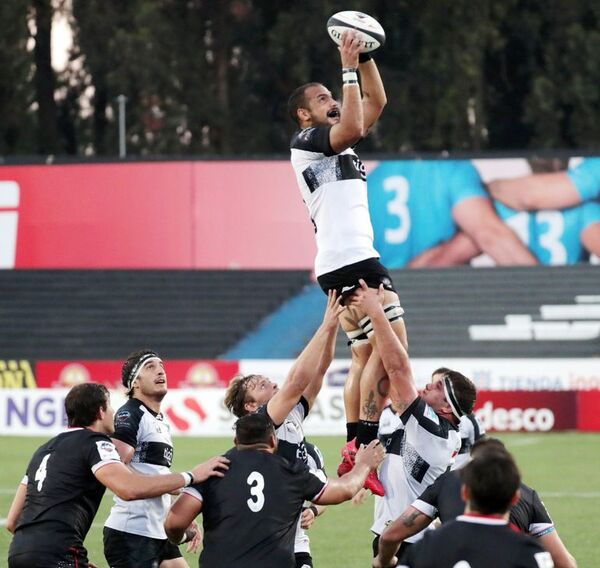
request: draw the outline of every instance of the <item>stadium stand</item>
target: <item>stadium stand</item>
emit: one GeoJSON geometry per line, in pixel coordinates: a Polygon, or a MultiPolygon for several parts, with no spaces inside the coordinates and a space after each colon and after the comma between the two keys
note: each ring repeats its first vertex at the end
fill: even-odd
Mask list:
{"type": "Polygon", "coordinates": [[[309,281],[310,271],[275,271],[95,270],[0,270],[0,353],[4,358],[57,359],[120,359],[127,353],[141,346],[151,346],[167,358],[215,358],[227,350],[288,298],[298,293],[309,281]]]}
{"type": "MultiPolygon", "coordinates": [[[[411,357],[579,357],[600,356],[600,267],[580,264],[572,266],[517,268],[455,268],[391,271],[406,313],[405,318],[409,333],[411,357]]],[[[229,352],[232,358],[289,358],[297,355],[316,328],[324,300],[324,294],[314,285],[290,300],[229,352]],[[290,331],[282,342],[282,321],[290,331]]],[[[340,331],[336,348],[336,358],[348,358],[350,354],[345,335],[340,331]]]]}
{"type": "MultiPolygon", "coordinates": [[[[392,271],[392,276],[406,312],[405,319],[410,340],[409,349],[412,357],[579,357],[600,356],[600,267],[584,264],[566,266],[549,267],[477,268],[462,267],[454,268],[392,271]],[[488,337],[485,341],[474,337],[488,337]],[[566,309],[557,310],[556,305],[566,309]]],[[[341,357],[346,343],[339,337],[336,356],[341,357]]]]}

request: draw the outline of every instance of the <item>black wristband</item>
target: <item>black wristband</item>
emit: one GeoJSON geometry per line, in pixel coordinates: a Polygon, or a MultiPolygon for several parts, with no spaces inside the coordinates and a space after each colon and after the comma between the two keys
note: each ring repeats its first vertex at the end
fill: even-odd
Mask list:
{"type": "Polygon", "coordinates": [[[311,504],[310,506],[306,507],[307,510],[311,510],[315,518],[318,516],[318,510],[316,506],[311,504]]]}
{"type": "Polygon", "coordinates": [[[371,54],[367,52],[368,53],[362,52],[364,53],[359,53],[358,59],[359,63],[363,63],[368,61],[372,59],[372,58],[371,54]]]}

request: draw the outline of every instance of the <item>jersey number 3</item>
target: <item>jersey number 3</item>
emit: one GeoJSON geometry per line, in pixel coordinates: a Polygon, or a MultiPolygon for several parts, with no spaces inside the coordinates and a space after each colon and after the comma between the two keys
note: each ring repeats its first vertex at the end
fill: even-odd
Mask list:
{"type": "Polygon", "coordinates": [[[253,471],[247,478],[247,483],[250,487],[250,491],[251,497],[246,501],[249,508],[252,512],[259,512],[263,508],[265,501],[263,490],[265,484],[263,475],[257,471],[253,471]]]}

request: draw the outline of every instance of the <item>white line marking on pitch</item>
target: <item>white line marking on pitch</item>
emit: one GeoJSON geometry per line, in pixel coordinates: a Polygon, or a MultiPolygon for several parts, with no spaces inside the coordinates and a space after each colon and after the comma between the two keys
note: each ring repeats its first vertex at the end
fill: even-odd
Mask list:
{"type": "Polygon", "coordinates": [[[600,498],[600,492],[545,492],[543,491],[539,493],[544,497],[559,498],[600,498]]]}

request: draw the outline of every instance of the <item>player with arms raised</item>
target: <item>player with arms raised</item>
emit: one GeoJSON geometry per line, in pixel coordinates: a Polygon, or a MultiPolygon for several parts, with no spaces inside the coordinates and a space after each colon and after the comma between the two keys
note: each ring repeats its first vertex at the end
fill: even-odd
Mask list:
{"type": "MultiPolygon", "coordinates": [[[[387,101],[383,84],[376,65],[367,53],[360,53],[362,43],[356,31],[350,30],[343,34],[339,48],[342,68],[343,100],[341,107],[326,87],[319,83],[308,83],[297,88],[289,98],[288,110],[299,128],[291,140],[291,160],[303,198],[315,228],[318,251],[315,262],[315,272],[320,286],[326,292],[334,288],[344,299],[357,288],[359,279],[363,278],[369,286],[378,288],[381,283],[385,290],[384,306],[386,315],[400,341],[406,346],[406,334],[400,304],[388,271],[379,261],[379,255],[373,246],[373,232],[368,207],[366,176],[364,166],[353,149],[378,119],[387,101]]],[[[340,475],[352,469],[352,456],[356,448],[376,438],[379,418],[387,395],[387,380],[376,346],[371,343],[372,327],[368,317],[358,308],[351,306],[340,316],[340,322],[349,339],[352,349],[352,362],[344,392],[347,426],[347,443],[343,451],[344,460],[338,469],[340,475]]],[[[384,494],[375,471],[368,478],[365,486],[378,495],[384,494]]]]}

